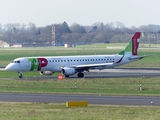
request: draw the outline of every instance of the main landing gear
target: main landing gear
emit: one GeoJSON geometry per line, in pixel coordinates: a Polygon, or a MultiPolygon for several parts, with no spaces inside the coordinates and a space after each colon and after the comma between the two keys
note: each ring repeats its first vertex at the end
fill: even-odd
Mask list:
{"type": "Polygon", "coordinates": [[[84,77],[84,73],[78,73],[77,75],[79,78],[83,78],[84,77]]]}
{"type": "Polygon", "coordinates": [[[65,75],[65,78],[68,78],[69,76],[70,75],[65,75]]]}
{"type": "Polygon", "coordinates": [[[23,78],[22,72],[18,72],[19,74],[19,78],[23,78]]]}
{"type": "MultiPolygon", "coordinates": [[[[84,77],[84,73],[80,73],[80,71],[77,75],[78,78],[83,78],[84,77]]],[[[65,75],[65,78],[68,78],[69,76],[70,75],[65,75]]]]}

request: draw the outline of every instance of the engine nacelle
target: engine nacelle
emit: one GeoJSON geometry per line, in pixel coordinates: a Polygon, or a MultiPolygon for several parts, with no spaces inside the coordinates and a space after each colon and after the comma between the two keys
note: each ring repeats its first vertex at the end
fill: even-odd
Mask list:
{"type": "Polygon", "coordinates": [[[74,75],[76,72],[75,68],[68,68],[66,67],[62,69],[61,73],[64,75],[74,75]]]}
{"type": "Polygon", "coordinates": [[[49,71],[40,71],[40,73],[39,71],[40,75],[51,75],[55,72],[49,71]]]}

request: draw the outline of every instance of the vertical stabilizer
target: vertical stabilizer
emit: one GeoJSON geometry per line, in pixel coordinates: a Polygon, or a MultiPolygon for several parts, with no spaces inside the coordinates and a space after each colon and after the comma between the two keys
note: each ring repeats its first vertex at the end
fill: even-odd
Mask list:
{"type": "Polygon", "coordinates": [[[141,33],[140,32],[136,32],[132,38],[132,55],[137,55],[137,54],[139,43],[141,33]]]}
{"type": "Polygon", "coordinates": [[[124,55],[125,53],[129,53],[133,55],[137,55],[138,51],[137,53],[138,49],[139,43],[141,32],[136,32],[134,35],[125,49],[126,50],[124,50],[119,53],[120,55],[124,55]]]}

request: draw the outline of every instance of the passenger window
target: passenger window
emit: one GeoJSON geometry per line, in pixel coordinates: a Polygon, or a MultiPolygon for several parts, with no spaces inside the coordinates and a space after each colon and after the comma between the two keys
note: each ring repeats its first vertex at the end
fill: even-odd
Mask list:
{"type": "Polygon", "coordinates": [[[63,62],[63,60],[60,61],[63,62]]]}

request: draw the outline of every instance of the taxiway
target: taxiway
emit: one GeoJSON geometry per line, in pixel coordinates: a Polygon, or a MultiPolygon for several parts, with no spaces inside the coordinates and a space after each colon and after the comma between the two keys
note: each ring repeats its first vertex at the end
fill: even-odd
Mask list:
{"type": "Polygon", "coordinates": [[[50,102],[55,103],[66,103],[66,101],[80,101],[87,100],[88,102],[88,104],[98,104],[115,105],[137,105],[154,106],[160,106],[160,97],[150,97],[132,96],[110,96],[92,95],[76,95],[58,94],[33,94],[15,93],[0,93],[0,101],[11,102],[42,102],[46,103],[50,102]]]}

